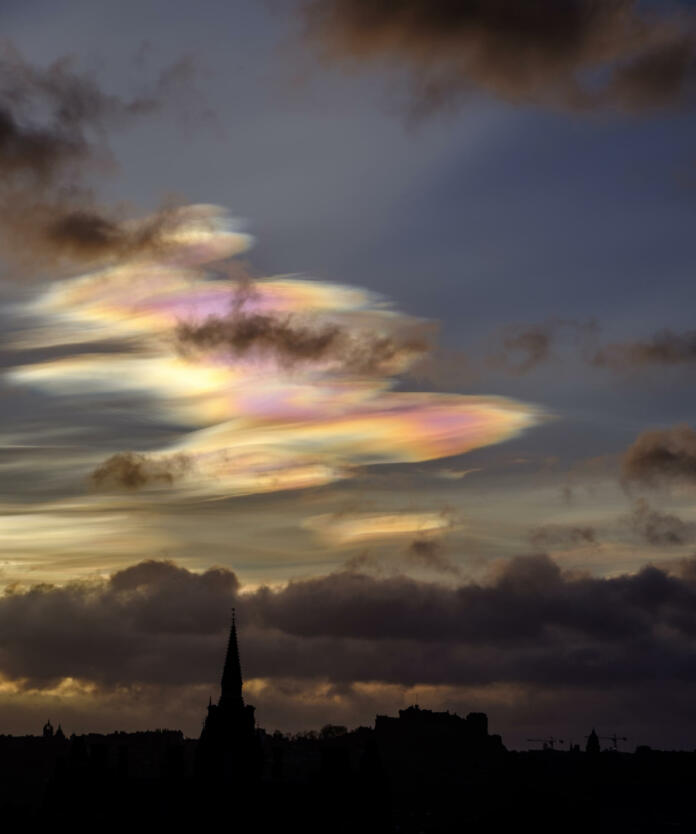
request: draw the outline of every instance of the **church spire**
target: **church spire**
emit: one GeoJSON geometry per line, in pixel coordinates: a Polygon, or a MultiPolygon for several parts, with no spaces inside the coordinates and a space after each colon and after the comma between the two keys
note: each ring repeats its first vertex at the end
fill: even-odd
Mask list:
{"type": "Polygon", "coordinates": [[[235,609],[232,608],[232,619],[224,667],[221,682],[221,696],[219,702],[219,707],[234,707],[243,706],[242,685],[243,685],[236,630],[236,622],[235,609]]]}

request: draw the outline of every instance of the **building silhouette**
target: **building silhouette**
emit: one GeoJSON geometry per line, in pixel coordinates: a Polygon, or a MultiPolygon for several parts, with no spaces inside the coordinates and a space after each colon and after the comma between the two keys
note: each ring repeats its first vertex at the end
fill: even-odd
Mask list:
{"type": "Polygon", "coordinates": [[[598,755],[600,752],[600,744],[598,735],[595,729],[593,728],[590,734],[587,738],[586,749],[586,753],[592,755],[598,755]]]}
{"type": "Polygon", "coordinates": [[[567,834],[634,832],[638,834],[696,830],[696,807],[692,800],[696,753],[657,751],[641,745],[634,753],[600,750],[601,737],[592,729],[584,753],[577,744],[570,749],[508,750],[498,735],[489,733],[487,714],[474,711],[465,716],[413,706],[398,711],[398,716],[377,715],[374,725],[352,729],[331,723],[319,730],[293,734],[267,733],[256,726],[254,706],[245,703],[236,621],[233,611],[216,704],[210,699],[199,739],[188,739],[179,731],[164,729],[136,732],[65,734],[48,719],[36,736],[0,736],[0,817],[9,830],[67,827],[72,831],[217,830],[278,834],[298,828],[305,834],[462,834],[480,834],[529,828],[537,834],[557,832],[560,820],[567,834]]]}
{"type": "Polygon", "coordinates": [[[261,747],[255,724],[255,707],[244,702],[243,693],[243,683],[237,636],[235,612],[233,608],[232,618],[221,680],[221,691],[217,704],[209,702],[202,732],[198,743],[196,767],[198,777],[206,783],[233,782],[237,785],[251,785],[259,780],[261,772],[261,747]]]}

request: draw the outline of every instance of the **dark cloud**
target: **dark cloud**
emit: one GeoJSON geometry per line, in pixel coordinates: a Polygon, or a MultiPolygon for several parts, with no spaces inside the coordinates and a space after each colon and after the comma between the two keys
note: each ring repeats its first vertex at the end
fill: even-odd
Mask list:
{"type": "Polygon", "coordinates": [[[98,489],[119,489],[134,490],[153,485],[170,485],[190,471],[192,464],[191,459],[183,454],[154,458],[143,453],[125,452],[112,455],[95,469],[91,476],[92,483],[98,489]]]}
{"type": "Polygon", "coordinates": [[[696,362],[696,330],[677,333],[665,328],[646,341],[639,341],[608,344],[589,357],[589,362],[596,366],[609,368],[615,370],[623,370],[653,365],[674,365],[696,362]]]}
{"type": "Polygon", "coordinates": [[[24,680],[27,687],[49,687],[67,675],[94,682],[101,686],[132,685],[139,681],[164,684],[190,683],[213,671],[205,665],[206,650],[212,650],[210,635],[223,632],[229,620],[229,606],[239,586],[234,573],[221,569],[211,569],[201,574],[192,573],[169,562],[146,561],[119,572],[104,583],[72,583],[62,587],[40,585],[21,593],[6,592],[0,601],[0,619],[3,629],[26,617],[25,626],[12,639],[7,631],[0,641],[0,669],[4,675],[24,680]]]}
{"type": "Polygon", "coordinates": [[[586,546],[598,546],[598,541],[595,529],[590,526],[545,525],[530,531],[529,537],[532,545],[536,548],[570,547],[579,545],[586,546]]]}
{"type": "Polygon", "coordinates": [[[70,58],[61,59],[45,67],[33,66],[7,46],[0,54],[0,235],[5,246],[4,252],[24,261],[55,264],[55,260],[92,260],[149,250],[158,242],[162,230],[169,220],[169,212],[140,224],[126,223],[124,213],[105,211],[98,206],[86,181],[90,174],[114,166],[107,144],[108,132],[153,112],[185,86],[193,71],[190,61],[181,61],[165,69],[144,93],[128,100],[104,92],[90,75],[79,72],[70,58]]]}
{"type": "Polygon", "coordinates": [[[146,562],[119,572],[107,581],[32,588],[7,594],[0,599],[0,673],[27,686],[49,687],[65,676],[90,681],[104,688],[127,685],[204,684],[216,680],[231,604],[238,606],[247,678],[327,680],[337,685],[371,681],[397,685],[484,685],[503,682],[537,686],[635,686],[659,678],[666,685],[696,681],[696,588],[691,571],[677,577],[650,566],[636,574],[603,579],[566,575],[545,555],[511,559],[489,585],[469,584],[451,586],[420,582],[401,576],[374,577],[349,570],[314,579],[294,581],[281,588],[242,592],[232,571],[217,568],[198,575],[167,562],[146,562]]]}
{"type": "Polygon", "coordinates": [[[627,483],[633,482],[653,487],[672,481],[681,480],[696,483],[696,433],[689,425],[681,424],[670,428],[645,431],[641,433],[623,455],[621,466],[622,478],[627,483]]]}
{"type": "Polygon", "coordinates": [[[306,0],[305,6],[310,35],[319,39],[330,59],[392,62],[409,70],[417,106],[426,110],[439,107],[479,89],[517,104],[530,102],[579,110],[607,108],[636,111],[676,104],[686,99],[693,87],[695,46],[693,14],[682,4],[649,5],[633,0],[528,0],[464,0],[306,0]]]}
{"type": "Polygon", "coordinates": [[[38,709],[43,724],[46,705],[69,729],[159,726],[161,720],[197,735],[208,694],[215,696],[232,604],[237,607],[245,680],[261,684],[247,692],[264,726],[309,727],[329,722],[353,724],[417,701],[436,708],[488,710],[496,727],[522,744],[526,734],[519,726],[586,731],[599,717],[620,727],[632,716],[643,741],[648,727],[658,743],[664,741],[666,718],[658,709],[676,710],[672,737],[682,746],[693,729],[693,693],[696,689],[696,560],[684,560],[679,576],[648,566],[636,574],[605,579],[566,575],[545,555],[510,559],[487,585],[465,583],[455,586],[415,581],[402,576],[369,576],[351,571],[244,592],[232,571],[218,567],[197,574],[169,562],[147,561],[119,571],[107,580],[10,590],[0,597],[0,674],[20,688],[22,694],[2,701],[5,726],[32,726],[38,709]],[[53,688],[66,677],[88,685],[82,695],[55,697],[53,688]]]}
{"type": "Polygon", "coordinates": [[[669,329],[664,329],[643,340],[609,343],[603,346],[596,345],[599,327],[595,321],[582,322],[570,320],[551,320],[539,323],[510,325],[503,333],[500,339],[500,346],[487,357],[488,365],[508,373],[522,375],[555,358],[557,349],[567,343],[579,350],[582,360],[595,367],[608,369],[615,372],[623,372],[655,366],[687,365],[696,361],[696,331],[675,332],[669,329]]]}
{"type": "Polygon", "coordinates": [[[114,212],[108,212],[96,205],[90,195],[83,194],[77,198],[73,194],[62,198],[49,197],[37,202],[25,195],[13,196],[4,206],[0,200],[0,235],[4,235],[12,244],[22,247],[16,258],[20,263],[45,264],[55,259],[59,262],[96,261],[127,256],[152,254],[165,248],[167,244],[167,234],[175,229],[178,218],[174,209],[165,208],[150,217],[134,222],[120,217],[114,212]]]}
{"type": "Polygon", "coordinates": [[[552,359],[556,348],[562,336],[570,337],[571,343],[586,345],[598,330],[596,323],[592,321],[583,322],[571,320],[552,319],[544,322],[533,324],[509,325],[503,333],[500,346],[486,358],[489,366],[501,369],[508,373],[521,375],[552,359]]]}
{"type": "Polygon", "coordinates": [[[435,538],[421,537],[412,541],[408,549],[407,554],[409,561],[416,565],[438,572],[455,574],[459,573],[459,567],[446,555],[443,542],[435,538]]]}
{"type": "Polygon", "coordinates": [[[683,545],[693,541],[696,530],[693,524],[684,521],[674,514],[664,513],[653,508],[643,499],[638,499],[634,504],[631,520],[631,527],[639,536],[653,546],[660,546],[683,545]]]}
{"type": "Polygon", "coordinates": [[[491,362],[504,368],[510,372],[522,374],[549,359],[556,327],[548,322],[537,325],[510,327],[503,338],[502,351],[491,358],[491,362]]]}
{"type": "Polygon", "coordinates": [[[360,374],[388,373],[399,369],[414,358],[423,355],[429,348],[427,328],[420,324],[402,328],[402,333],[386,335],[373,333],[340,323],[307,323],[296,317],[246,312],[236,301],[229,316],[222,317],[212,316],[201,324],[179,323],[175,336],[178,349],[182,352],[222,350],[235,357],[246,356],[270,356],[286,367],[305,362],[330,363],[350,373],[360,374]]]}

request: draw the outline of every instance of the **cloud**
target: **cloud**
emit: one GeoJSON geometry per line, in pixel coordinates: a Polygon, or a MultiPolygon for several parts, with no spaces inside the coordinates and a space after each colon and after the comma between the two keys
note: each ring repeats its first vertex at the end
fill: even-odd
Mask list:
{"type": "Polygon", "coordinates": [[[596,351],[588,360],[593,365],[619,371],[653,365],[669,365],[686,364],[696,361],[696,331],[687,331],[679,333],[666,329],[657,333],[648,340],[609,344],[596,351]]]}
{"type": "Polygon", "coordinates": [[[671,481],[696,482],[696,432],[685,423],[670,428],[646,431],[640,434],[624,454],[621,463],[622,478],[626,483],[635,482],[652,488],[671,481]]]}
{"type": "Polygon", "coordinates": [[[684,545],[693,540],[696,532],[694,525],[684,521],[674,514],[664,513],[654,509],[643,499],[638,499],[634,504],[631,519],[632,529],[642,538],[653,546],[663,546],[684,545]]]}
{"type": "Polygon", "coordinates": [[[594,528],[590,526],[546,525],[530,531],[529,537],[532,545],[537,548],[569,547],[578,546],[598,546],[597,534],[594,528]]]}
{"type": "Polygon", "coordinates": [[[126,99],[104,92],[90,75],[78,71],[71,59],[62,58],[45,67],[31,65],[14,49],[6,46],[0,53],[0,234],[5,245],[5,255],[12,255],[21,261],[55,264],[55,260],[90,261],[132,253],[151,251],[169,220],[169,211],[139,223],[127,222],[121,211],[106,211],[98,206],[86,180],[92,174],[115,166],[107,144],[107,133],[154,112],[184,89],[193,72],[193,65],[187,60],[180,61],[165,69],[149,88],[133,98],[126,99]]]}
{"type": "Polygon", "coordinates": [[[96,468],[90,477],[96,489],[119,489],[134,490],[153,485],[170,485],[183,476],[191,469],[192,462],[186,455],[175,455],[157,458],[140,453],[124,452],[112,455],[96,468]]]}
{"type": "Polygon", "coordinates": [[[428,351],[429,343],[426,324],[411,325],[406,332],[398,335],[376,334],[332,322],[328,323],[303,321],[301,316],[249,313],[235,305],[235,309],[228,317],[210,316],[202,323],[180,322],[176,329],[176,346],[187,356],[194,350],[226,352],[232,357],[259,356],[270,356],[287,369],[301,363],[330,364],[355,375],[396,373],[412,364],[414,360],[428,351]]]}
{"type": "Polygon", "coordinates": [[[685,101],[693,86],[695,48],[693,15],[683,5],[647,6],[635,0],[568,0],[537,0],[521,3],[516,0],[481,0],[475,3],[446,0],[305,0],[305,10],[309,34],[324,46],[328,59],[392,63],[408,71],[417,108],[425,110],[441,107],[479,90],[514,103],[533,103],[575,110],[617,109],[632,112],[673,105],[685,101]]]}
{"type": "MultiPolygon", "coordinates": [[[[396,390],[396,378],[425,351],[432,324],[389,308],[385,301],[362,289],[293,278],[271,278],[239,283],[222,279],[213,264],[246,248],[250,243],[221,208],[210,206],[186,206],[173,211],[161,251],[146,261],[133,257],[75,279],[54,282],[21,311],[42,323],[20,343],[25,349],[90,344],[92,348],[14,368],[8,374],[14,382],[38,387],[62,396],[68,393],[91,398],[118,396],[148,397],[159,418],[183,433],[171,446],[151,452],[151,459],[161,461],[183,453],[191,463],[196,476],[181,482],[181,489],[199,494],[236,495],[319,486],[351,476],[358,468],[383,463],[413,463],[456,455],[513,437],[539,422],[538,410],[506,398],[396,390]],[[97,351],[96,342],[128,345],[126,350],[97,351]]],[[[106,470],[116,465],[130,478],[133,460],[115,459],[106,470]]],[[[130,484],[142,482],[142,459],[130,484]]],[[[102,486],[119,481],[100,477],[102,486]]]]}
{"type": "Polygon", "coordinates": [[[407,555],[409,561],[418,566],[442,573],[459,574],[459,569],[455,563],[446,556],[443,543],[438,539],[430,537],[420,537],[413,540],[408,548],[407,555]]]}
{"type": "MultiPolygon", "coordinates": [[[[236,605],[247,699],[257,705],[263,726],[306,727],[341,719],[343,723],[372,720],[375,712],[390,712],[413,701],[444,708],[470,709],[473,702],[514,733],[520,721],[564,729],[578,711],[586,722],[593,714],[615,722],[621,718],[620,705],[632,704],[632,714],[651,714],[657,686],[660,704],[676,703],[684,689],[696,690],[696,559],[682,561],[678,574],[648,566],[634,574],[604,578],[566,574],[548,557],[540,555],[509,559],[486,584],[464,582],[443,584],[418,581],[394,574],[366,575],[356,568],[275,587],[243,588],[232,571],[215,567],[197,574],[167,561],[147,561],[125,568],[102,580],[11,589],[0,598],[0,703],[8,716],[22,704],[51,704],[51,717],[107,729],[153,725],[161,704],[170,726],[182,726],[197,734],[208,694],[216,694],[232,604],[236,605]]],[[[680,744],[690,720],[687,708],[680,729],[680,744]]]]}
{"type": "Polygon", "coordinates": [[[247,678],[325,679],[337,684],[373,681],[403,685],[481,685],[500,682],[561,686],[637,685],[660,676],[665,683],[696,679],[693,661],[696,637],[696,592],[691,571],[677,577],[650,566],[635,574],[604,579],[566,575],[547,556],[530,556],[511,559],[490,584],[439,585],[397,576],[374,577],[350,570],[291,583],[276,589],[243,590],[231,571],[219,568],[196,574],[168,562],[145,562],[118,572],[106,581],[37,587],[8,593],[0,599],[0,673],[29,687],[54,687],[63,677],[86,680],[103,687],[138,684],[204,684],[216,680],[231,604],[238,606],[247,678]]]}
{"type": "Polygon", "coordinates": [[[519,374],[525,373],[550,358],[553,339],[555,335],[555,326],[552,322],[543,324],[511,327],[503,338],[503,343],[501,351],[490,359],[491,363],[504,367],[507,371],[519,374]]]}
{"type": "Polygon", "coordinates": [[[340,545],[376,539],[389,539],[395,537],[416,535],[418,539],[430,539],[451,529],[453,523],[450,512],[446,510],[438,512],[411,512],[407,511],[388,513],[367,512],[363,513],[343,512],[315,515],[304,520],[302,526],[320,535],[330,543],[340,545]]]}
{"type": "Polygon", "coordinates": [[[539,323],[511,325],[502,334],[500,347],[486,358],[488,365],[511,374],[522,375],[555,358],[555,349],[562,345],[562,337],[570,335],[572,343],[579,349],[582,360],[594,367],[605,368],[618,373],[655,366],[685,365],[696,361],[696,331],[675,332],[669,329],[664,329],[643,340],[610,343],[598,347],[595,342],[600,329],[595,321],[582,322],[571,320],[551,320],[539,323]]]}
{"type": "Polygon", "coordinates": [[[594,321],[583,322],[563,319],[552,319],[545,322],[508,326],[502,334],[500,347],[486,358],[488,365],[516,375],[522,375],[551,360],[554,355],[554,349],[557,345],[562,334],[569,334],[573,343],[586,345],[599,329],[594,321]]]}

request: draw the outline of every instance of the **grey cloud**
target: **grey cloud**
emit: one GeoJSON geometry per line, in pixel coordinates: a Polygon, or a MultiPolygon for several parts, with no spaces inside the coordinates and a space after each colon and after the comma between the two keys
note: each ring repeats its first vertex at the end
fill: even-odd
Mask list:
{"type": "Polygon", "coordinates": [[[593,546],[598,546],[597,534],[592,526],[552,525],[546,525],[530,531],[529,537],[532,545],[537,548],[545,548],[557,546],[574,546],[578,545],[593,546]]]}
{"type": "Polygon", "coordinates": [[[406,554],[409,561],[416,565],[438,572],[455,574],[459,573],[459,567],[446,555],[443,543],[440,539],[421,537],[413,540],[410,545],[406,554]]]}
{"type": "Polygon", "coordinates": [[[656,366],[686,365],[696,361],[696,331],[677,332],[666,328],[642,340],[609,343],[598,347],[595,342],[600,329],[595,322],[579,322],[571,320],[550,320],[544,322],[509,326],[502,335],[500,347],[488,357],[488,364],[512,374],[524,374],[553,359],[557,348],[561,345],[564,331],[580,351],[582,360],[594,367],[607,369],[619,373],[656,366]]]}
{"type": "Polygon", "coordinates": [[[659,511],[651,507],[648,502],[643,499],[638,499],[634,504],[633,510],[630,520],[632,529],[642,538],[650,544],[656,546],[684,545],[693,540],[696,533],[695,525],[684,521],[676,515],[659,511]]]}
{"type": "Polygon", "coordinates": [[[184,454],[172,455],[155,459],[143,453],[125,452],[112,455],[94,470],[91,476],[92,483],[98,489],[115,489],[135,490],[152,485],[170,485],[187,473],[192,467],[191,459],[184,454]]]}
{"type": "Polygon", "coordinates": [[[607,345],[596,351],[589,359],[590,364],[619,371],[653,365],[674,365],[696,362],[696,331],[687,331],[680,333],[665,329],[645,341],[620,342],[607,345]]]}
{"type": "Polygon", "coordinates": [[[92,260],[149,250],[157,244],[169,218],[168,212],[139,224],[127,223],[120,212],[105,210],[98,206],[86,180],[91,173],[115,166],[106,142],[108,131],[127,125],[132,120],[152,113],[184,87],[194,70],[190,61],[180,61],[164,70],[145,92],[127,100],[103,91],[90,75],[78,71],[70,58],[64,58],[44,67],[33,66],[11,47],[5,47],[0,56],[0,232],[5,246],[5,253],[31,263],[92,260]]]}
{"type": "Polygon", "coordinates": [[[676,577],[651,566],[636,574],[605,579],[565,575],[547,556],[528,556],[510,560],[490,584],[443,585],[416,581],[403,576],[376,577],[345,571],[318,578],[294,581],[282,588],[243,592],[231,570],[215,569],[196,574],[167,562],[146,562],[116,573],[108,581],[14,591],[0,599],[0,672],[33,687],[48,687],[66,676],[95,682],[99,686],[211,684],[216,678],[231,604],[236,604],[242,629],[246,673],[248,678],[326,680],[338,684],[368,681],[402,685],[485,685],[497,682],[576,687],[638,685],[658,677],[665,682],[696,681],[696,590],[693,568],[676,577]]]}
{"type": "Polygon", "coordinates": [[[635,112],[685,101],[693,86],[695,45],[692,14],[685,6],[647,7],[636,0],[571,0],[567,2],[543,0],[521,3],[516,0],[481,0],[477,2],[453,2],[446,0],[305,0],[309,34],[323,44],[328,57],[335,60],[393,62],[409,71],[417,108],[426,110],[442,107],[478,89],[519,104],[530,102],[575,110],[616,109],[635,112]]]}
{"type": "Polygon", "coordinates": [[[509,328],[503,339],[502,350],[490,359],[491,363],[503,367],[508,371],[521,374],[550,359],[552,345],[555,332],[555,325],[548,323],[543,324],[509,328]]]}
{"type": "Polygon", "coordinates": [[[586,346],[598,331],[597,323],[591,321],[583,322],[567,319],[552,319],[540,323],[509,325],[502,334],[500,347],[487,357],[487,363],[492,367],[501,369],[508,373],[522,375],[551,360],[563,334],[570,337],[573,344],[586,346]]]}
{"type": "Polygon", "coordinates": [[[224,317],[212,316],[201,324],[179,323],[175,336],[178,349],[185,354],[195,351],[223,350],[235,357],[249,355],[269,355],[285,366],[290,366],[304,362],[328,362],[339,365],[345,371],[358,374],[384,373],[399,367],[401,360],[409,360],[423,355],[429,348],[427,328],[419,324],[401,328],[401,333],[385,335],[372,333],[338,323],[315,324],[304,321],[295,316],[282,316],[247,312],[235,301],[230,314],[224,317]]]}
{"type": "Polygon", "coordinates": [[[622,477],[626,483],[634,482],[651,487],[655,487],[668,482],[678,480],[696,483],[696,432],[685,423],[666,429],[649,430],[641,433],[623,455],[621,466],[622,477]]]}
{"type": "Polygon", "coordinates": [[[139,683],[186,684],[199,680],[209,682],[219,638],[229,620],[229,609],[238,586],[235,574],[223,569],[211,569],[199,575],[169,563],[149,561],[131,567],[117,573],[106,582],[69,584],[62,587],[40,585],[23,592],[7,592],[0,601],[0,669],[4,675],[24,680],[26,687],[46,688],[68,675],[107,687],[139,683]]]}

